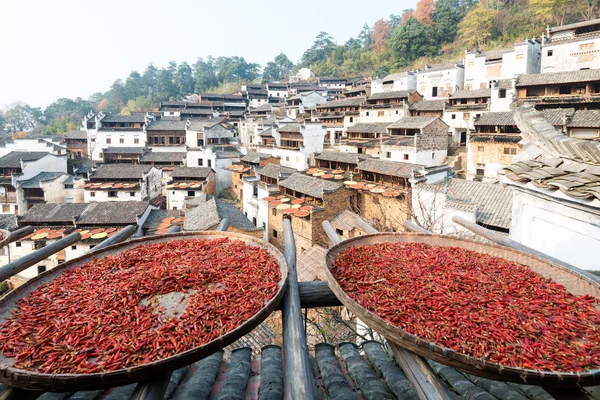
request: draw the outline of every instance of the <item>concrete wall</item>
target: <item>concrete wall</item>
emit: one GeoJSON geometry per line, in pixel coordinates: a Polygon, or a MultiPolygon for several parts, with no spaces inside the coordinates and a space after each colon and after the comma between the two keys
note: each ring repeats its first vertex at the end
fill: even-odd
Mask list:
{"type": "Polygon", "coordinates": [[[42,172],[60,172],[67,173],[67,156],[57,156],[49,154],[35,161],[29,161],[23,163],[22,175],[18,175],[18,180],[26,180],[34,177],[42,172]]]}
{"type": "Polygon", "coordinates": [[[102,190],[95,189],[91,189],[86,188],[83,192],[84,192],[84,203],[96,202],[119,201],[143,201],[142,193],[140,188],[136,188],[129,190],[115,190],[117,197],[109,197],[109,190],[102,189],[102,190]],[[131,196],[131,193],[134,193],[134,196],[131,196]],[[92,192],[94,194],[92,197],[92,192]]]}
{"type": "Polygon", "coordinates": [[[381,109],[361,109],[359,121],[362,123],[381,122],[390,122],[390,124],[400,119],[407,114],[405,107],[402,103],[396,107],[381,109]]]}
{"type": "Polygon", "coordinates": [[[138,131],[118,131],[88,130],[88,150],[90,158],[95,161],[103,161],[102,149],[112,147],[146,147],[147,138],[146,133],[141,129],[138,131]],[[110,138],[111,144],[106,142],[110,138]],[[123,139],[123,143],[121,143],[121,139],[123,139]]]}
{"type": "Polygon", "coordinates": [[[552,72],[574,71],[586,68],[593,69],[600,68],[600,59],[598,51],[600,48],[600,38],[595,38],[591,39],[568,42],[551,42],[544,44],[541,60],[541,73],[552,72]],[[553,52],[550,57],[549,52],[553,52]]]}
{"type": "Polygon", "coordinates": [[[417,73],[417,83],[416,90],[422,95],[424,100],[434,100],[448,97],[455,91],[464,87],[464,68],[459,66],[446,70],[428,71],[424,70],[417,73]],[[438,88],[438,93],[436,97],[432,97],[432,90],[435,86],[438,88]]]}
{"type": "Polygon", "coordinates": [[[167,190],[167,210],[182,210],[184,207],[184,203],[187,197],[188,198],[199,196],[203,193],[202,190],[196,189],[172,189],[167,190]]]}
{"type": "Polygon", "coordinates": [[[471,236],[471,232],[465,228],[453,222],[452,219],[455,215],[466,219],[471,222],[475,223],[476,219],[475,210],[469,211],[456,209],[446,204],[447,198],[442,187],[425,189],[417,185],[411,190],[412,213],[412,217],[417,220],[419,225],[437,234],[443,234],[463,236],[471,236]]]}

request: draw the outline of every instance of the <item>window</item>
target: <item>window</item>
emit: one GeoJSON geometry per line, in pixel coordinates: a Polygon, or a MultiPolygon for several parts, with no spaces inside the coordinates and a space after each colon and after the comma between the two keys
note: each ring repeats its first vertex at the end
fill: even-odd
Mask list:
{"type": "Polygon", "coordinates": [[[139,138],[134,138],[134,144],[139,144],[139,138]]]}
{"type": "Polygon", "coordinates": [[[476,175],[479,177],[483,177],[484,175],[484,169],[482,169],[478,168],[476,171],[476,175]]]}
{"type": "Polygon", "coordinates": [[[286,161],[289,162],[290,160],[289,156],[286,156],[286,161]]]}
{"type": "Polygon", "coordinates": [[[124,137],[120,137],[119,142],[120,144],[124,144],[124,137]]]}
{"type": "Polygon", "coordinates": [[[436,158],[435,157],[435,153],[432,153],[432,159],[436,158]]]}
{"type": "Polygon", "coordinates": [[[499,89],[499,92],[498,97],[501,98],[506,98],[506,89],[499,89]]]}
{"type": "Polygon", "coordinates": [[[195,197],[195,191],[188,191],[187,193],[188,197],[195,197]]]}
{"type": "Polygon", "coordinates": [[[273,237],[276,238],[278,237],[278,233],[277,230],[273,229],[273,237]]]}
{"type": "Polygon", "coordinates": [[[109,144],[111,144],[111,138],[109,137],[106,138],[106,143],[109,144]]]}
{"type": "Polygon", "coordinates": [[[203,166],[203,159],[198,159],[198,166],[203,166]]]}
{"type": "Polygon", "coordinates": [[[117,197],[117,192],[115,191],[108,191],[108,197],[117,197]]]}
{"type": "Polygon", "coordinates": [[[547,56],[550,57],[554,56],[553,55],[553,50],[548,50],[547,52],[547,56]]]}
{"type": "Polygon", "coordinates": [[[71,248],[71,250],[76,250],[77,248],[77,246],[76,245],[72,245],[71,248]]]}
{"type": "Polygon", "coordinates": [[[504,153],[504,155],[516,155],[516,148],[504,147],[503,151],[504,153]]]}
{"type": "Polygon", "coordinates": [[[385,115],[384,111],[379,111],[378,114],[379,117],[383,117],[385,115]]]}
{"type": "Polygon", "coordinates": [[[38,274],[40,274],[46,271],[46,267],[43,265],[41,265],[37,267],[38,274]]]}
{"type": "Polygon", "coordinates": [[[391,152],[386,152],[386,158],[391,158],[391,152]]]}
{"type": "Polygon", "coordinates": [[[272,211],[272,215],[274,215],[275,217],[276,213],[276,208],[273,208],[272,211]]]}
{"type": "Polygon", "coordinates": [[[350,117],[349,120],[350,123],[354,122],[353,121],[353,117],[350,117]]]}
{"type": "Polygon", "coordinates": [[[211,163],[212,165],[212,160],[207,160],[207,165],[208,167],[212,167],[212,166],[211,163]]]}
{"type": "Polygon", "coordinates": [[[478,152],[483,152],[484,150],[484,146],[478,146],[477,149],[478,152]]]}
{"type": "Polygon", "coordinates": [[[517,60],[522,60],[524,56],[521,52],[520,54],[516,54],[515,59],[515,60],[519,61],[517,60]]]}
{"type": "Polygon", "coordinates": [[[463,114],[463,119],[465,120],[469,120],[470,118],[470,113],[467,112],[463,114]]]}
{"type": "Polygon", "coordinates": [[[135,197],[135,192],[130,192],[130,197],[135,197]]]}
{"type": "Polygon", "coordinates": [[[174,144],[174,137],[170,136],[172,137],[169,137],[169,144],[174,144]]]}
{"type": "Polygon", "coordinates": [[[369,112],[367,110],[366,115],[367,116],[369,116],[369,112]]]}
{"type": "Polygon", "coordinates": [[[21,247],[22,245],[22,243],[18,241],[15,243],[16,248],[17,247],[21,247]]]}
{"type": "Polygon", "coordinates": [[[5,203],[2,207],[2,212],[5,213],[10,213],[10,205],[6,204],[5,203]]]}
{"type": "Polygon", "coordinates": [[[90,192],[90,197],[95,197],[96,193],[93,191],[90,192]]]}
{"type": "Polygon", "coordinates": [[[65,184],[64,187],[66,189],[73,189],[74,187],[74,185],[72,184],[65,184]]]}
{"type": "Polygon", "coordinates": [[[559,93],[559,94],[563,95],[567,95],[571,94],[571,87],[569,86],[560,86],[559,93]]]}
{"type": "Polygon", "coordinates": [[[432,90],[432,97],[437,97],[438,95],[438,89],[437,87],[433,87],[432,90]]]}
{"type": "Polygon", "coordinates": [[[452,120],[455,120],[456,118],[456,114],[452,114],[451,117],[452,120]]]}
{"type": "Polygon", "coordinates": [[[405,160],[409,160],[409,154],[403,154],[403,159],[405,160]]]}
{"type": "Polygon", "coordinates": [[[94,143],[95,143],[95,138],[91,138],[91,142],[94,143]]]}
{"type": "Polygon", "coordinates": [[[343,230],[339,229],[336,229],[336,233],[340,236],[343,236],[343,230]]]}
{"type": "Polygon", "coordinates": [[[253,226],[254,224],[256,227],[257,223],[257,220],[254,216],[252,219],[253,226]]]}

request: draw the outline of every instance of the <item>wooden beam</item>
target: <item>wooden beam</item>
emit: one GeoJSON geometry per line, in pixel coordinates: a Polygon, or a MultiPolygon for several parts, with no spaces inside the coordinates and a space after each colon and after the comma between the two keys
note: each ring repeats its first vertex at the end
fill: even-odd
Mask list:
{"type": "Polygon", "coordinates": [[[0,248],[1,248],[30,234],[33,233],[34,229],[32,226],[27,226],[18,229],[12,232],[5,238],[1,241],[0,242],[0,248]]]}
{"type": "Polygon", "coordinates": [[[388,344],[392,351],[398,363],[411,383],[420,400],[430,400],[434,399],[445,400],[453,399],[445,386],[440,380],[424,358],[420,357],[405,349],[400,347],[393,343],[388,341],[388,344]]]}
{"type": "Polygon", "coordinates": [[[54,254],[59,251],[77,242],[81,239],[80,233],[72,233],[72,234],[33,252],[19,259],[0,268],[0,281],[6,280],[54,254]]]}
{"type": "Polygon", "coordinates": [[[113,236],[104,240],[93,248],[88,251],[87,254],[95,253],[96,252],[114,244],[120,243],[135,234],[138,228],[138,225],[130,225],[125,228],[113,236]]]}
{"type": "Polygon", "coordinates": [[[432,233],[427,230],[421,227],[414,223],[407,220],[406,219],[403,223],[403,227],[409,231],[411,232],[420,233],[432,233]]]}
{"type": "Polygon", "coordinates": [[[319,398],[313,376],[308,354],[307,344],[303,324],[296,269],[296,250],[294,236],[290,220],[284,219],[284,237],[285,247],[284,254],[288,267],[288,286],[282,302],[283,351],[284,367],[284,399],[288,400],[299,399],[315,400],[319,398]]]}

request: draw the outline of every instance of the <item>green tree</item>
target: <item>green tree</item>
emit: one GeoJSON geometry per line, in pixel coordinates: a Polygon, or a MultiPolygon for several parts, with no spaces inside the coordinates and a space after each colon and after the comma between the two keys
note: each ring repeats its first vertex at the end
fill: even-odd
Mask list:
{"type": "Polygon", "coordinates": [[[275,57],[274,61],[268,62],[265,67],[263,71],[263,81],[275,81],[284,79],[288,77],[293,69],[294,65],[285,54],[281,53],[275,57]]]}
{"type": "Polygon", "coordinates": [[[399,66],[403,66],[416,59],[423,56],[427,56],[432,57],[437,55],[438,49],[435,38],[433,26],[423,24],[413,17],[410,17],[403,25],[395,29],[389,41],[389,45],[392,52],[393,59],[399,66]]]}
{"type": "Polygon", "coordinates": [[[216,68],[213,57],[209,56],[205,62],[200,56],[193,67],[193,70],[195,82],[195,90],[197,93],[201,93],[205,92],[214,87],[218,86],[218,80],[216,74],[216,68]]]}
{"type": "Polygon", "coordinates": [[[4,131],[6,122],[4,115],[4,114],[0,109],[0,133],[4,131]]]}
{"type": "Polygon", "coordinates": [[[158,69],[154,65],[150,63],[147,67],[142,75],[142,79],[143,87],[145,92],[144,95],[148,96],[152,99],[154,99],[157,93],[158,89],[158,69]]]}
{"type": "Polygon", "coordinates": [[[311,48],[305,51],[302,57],[301,62],[301,66],[309,67],[313,64],[320,62],[325,62],[335,47],[333,39],[328,33],[321,31],[317,36],[311,48]]]}
{"type": "Polygon", "coordinates": [[[176,74],[176,85],[178,89],[178,93],[180,97],[182,97],[194,93],[195,83],[192,68],[185,62],[179,64],[176,74]]]}
{"type": "Polygon", "coordinates": [[[568,0],[529,0],[529,7],[532,12],[542,24],[549,24],[553,23],[559,25],[563,25],[567,14],[569,7],[576,7],[577,2],[568,0]]]}
{"type": "Polygon", "coordinates": [[[24,131],[32,131],[38,124],[43,122],[43,114],[40,108],[33,108],[24,103],[15,103],[8,108],[4,115],[6,126],[9,132],[16,133],[24,131]]]}
{"type": "Polygon", "coordinates": [[[147,94],[147,90],[145,86],[141,75],[136,71],[132,71],[127,78],[125,82],[125,87],[126,97],[129,99],[134,99],[140,96],[147,94]]]}
{"type": "Polygon", "coordinates": [[[468,46],[476,46],[480,48],[486,45],[488,40],[492,35],[496,15],[495,11],[487,8],[480,4],[468,13],[458,26],[458,33],[462,41],[468,46]]]}
{"type": "Polygon", "coordinates": [[[438,43],[443,44],[453,42],[457,34],[457,27],[462,18],[462,15],[460,7],[460,0],[437,0],[434,17],[436,36],[438,39],[438,43]]]}
{"type": "Polygon", "coordinates": [[[154,98],[155,101],[163,101],[168,100],[174,97],[178,94],[178,90],[175,81],[175,76],[177,68],[176,63],[172,60],[167,68],[162,68],[158,71],[157,78],[157,89],[156,94],[154,98]]]}

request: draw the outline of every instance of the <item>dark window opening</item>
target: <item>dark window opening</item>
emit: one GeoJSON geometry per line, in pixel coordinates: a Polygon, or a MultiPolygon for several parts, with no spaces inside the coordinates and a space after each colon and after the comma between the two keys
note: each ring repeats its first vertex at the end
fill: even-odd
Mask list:
{"type": "Polygon", "coordinates": [[[506,98],[506,89],[499,89],[499,93],[498,97],[501,98],[506,98]]]}
{"type": "Polygon", "coordinates": [[[559,93],[562,95],[567,95],[571,94],[571,87],[569,86],[561,86],[559,90],[559,93]]]}

